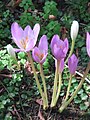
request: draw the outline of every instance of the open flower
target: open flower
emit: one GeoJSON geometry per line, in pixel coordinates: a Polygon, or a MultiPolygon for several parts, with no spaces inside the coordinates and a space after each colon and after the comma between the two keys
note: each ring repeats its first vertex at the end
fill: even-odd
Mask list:
{"type": "Polygon", "coordinates": [[[34,29],[33,27],[33,31],[29,25],[26,26],[24,30],[17,24],[19,23],[14,22],[11,26],[11,30],[12,38],[16,44],[20,49],[18,50],[21,51],[27,52],[31,50],[33,50],[31,49],[35,46],[37,39],[40,29],[40,25],[39,24],[35,24],[34,29]]]}
{"type": "Polygon", "coordinates": [[[79,23],[78,22],[74,20],[71,26],[71,39],[74,40],[76,39],[78,33],[79,27],[79,23]]]}
{"type": "Polygon", "coordinates": [[[33,59],[37,62],[43,64],[45,62],[48,52],[48,44],[46,35],[43,35],[40,40],[38,47],[35,47],[32,52],[33,59]]]}
{"type": "Polygon", "coordinates": [[[87,31],[86,42],[86,46],[87,52],[90,58],[90,35],[87,31]]]}
{"type": "Polygon", "coordinates": [[[52,53],[55,57],[57,60],[61,60],[61,59],[65,58],[68,51],[68,42],[67,38],[63,41],[60,39],[58,35],[54,35],[51,42],[51,49],[52,53]]]}
{"type": "Polygon", "coordinates": [[[68,65],[70,73],[70,74],[74,75],[72,74],[75,74],[76,68],[77,68],[78,60],[76,56],[75,55],[74,53],[68,60],[68,65]]]}

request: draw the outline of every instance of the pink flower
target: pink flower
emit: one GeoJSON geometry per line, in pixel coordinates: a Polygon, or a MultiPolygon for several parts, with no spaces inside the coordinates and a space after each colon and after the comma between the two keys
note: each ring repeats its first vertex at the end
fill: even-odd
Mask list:
{"type": "Polygon", "coordinates": [[[32,52],[33,59],[37,62],[43,64],[45,62],[48,52],[48,44],[46,35],[43,35],[40,40],[38,47],[35,47],[32,52]]]}
{"type": "Polygon", "coordinates": [[[20,49],[18,49],[18,51],[22,51],[27,52],[31,50],[32,50],[36,43],[37,39],[40,29],[40,25],[39,24],[35,24],[34,29],[33,27],[33,31],[29,25],[26,26],[24,30],[17,24],[19,23],[14,22],[11,26],[11,30],[12,38],[16,44],[20,49]]]}
{"type": "Polygon", "coordinates": [[[67,38],[63,41],[60,39],[58,35],[54,35],[51,42],[51,49],[52,53],[55,57],[57,60],[61,60],[61,59],[65,58],[68,51],[68,42],[67,38]]]}
{"type": "Polygon", "coordinates": [[[68,64],[69,70],[72,75],[75,74],[76,68],[77,68],[78,60],[76,56],[75,55],[74,53],[68,60],[68,64]]]}

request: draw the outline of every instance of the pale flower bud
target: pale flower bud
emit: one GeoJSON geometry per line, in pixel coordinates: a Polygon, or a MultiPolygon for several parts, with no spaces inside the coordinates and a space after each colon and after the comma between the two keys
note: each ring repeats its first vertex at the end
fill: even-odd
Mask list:
{"type": "Polygon", "coordinates": [[[79,23],[78,22],[74,20],[71,26],[71,39],[74,40],[75,40],[78,34],[79,27],[79,23]]]}
{"type": "Polygon", "coordinates": [[[7,44],[7,50],[11,57],[15,59],[16,59],[16,55],[13,47],[9,44],[8,46],[7,44]]]}

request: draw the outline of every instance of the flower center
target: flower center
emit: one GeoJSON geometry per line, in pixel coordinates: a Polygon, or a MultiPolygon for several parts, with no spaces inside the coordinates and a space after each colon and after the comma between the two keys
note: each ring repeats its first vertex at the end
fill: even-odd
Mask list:
{"type": "Polygon", "coordinates": [[[38,56],[40,60],[42,60],[44,56],[44,54],[43,53],[37,54],[39,53],[35,53],[36,55],[37,56],[38,56]]]}
{"type": "Polygon", "coordinates": [[[28,40],[28,36],[26,36],[25,41],[23,38],[20,42],[21,44],[24,49],[26,49],[26,47],[28,40]]]}

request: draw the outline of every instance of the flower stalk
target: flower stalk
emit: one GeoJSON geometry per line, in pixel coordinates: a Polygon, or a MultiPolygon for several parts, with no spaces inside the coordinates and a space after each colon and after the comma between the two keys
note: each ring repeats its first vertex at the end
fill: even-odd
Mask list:
{"type": "Polygon", "coordinates": [[[59,82],[58,89],[56,97],[54,104],[55,106],[56,104],[60,94],[62,82],[62,73],[59,73],[59,82]]]}
{"type": "Polygon", "coordinates": [[[70,74],[70,79],[68,85],[66,96],[64,101],[65,103],[68,98],[71,85],[72,79],[72,74],[70,74]]]}
{"type": "Polygon", "coordinates": [[[82,85],[83,84],[88,73],[90,69],[90,61],[87,66],[86,70],[83,77],[80,82],[78,86],[68,101],[63,103],[61,107],[60,106],[59,111],[60,113],[63,112],[63,111],[70,103],[77,94],[80,89],[81,89],[82,85]]]}
{"type": "Polygon", "coordinates": [[[27,52],[28,58],[31,64],[32,69],[34,74],[35,80],[36,78],[36,83],[40,93],[43,100],[43,108],[46,109],[46,105],[45,98],[43,92],[41,88],[41,86],[39,82],[38,77],[36,73],[36,71],[32,58],[30,52],[27,52]]]}
{"type": "Polygon", "coordinates": [[[71,56],[74,50],[75,42],[75,40],[72,40],[72,43],[70,51],[68,56],[65,62],[65,65],[68,61],[68,58],[71,56]]]}
{"type": "Polygon", "coordinates": [[[46,106],[48,109],[48,104],[47,91],[46,84],[44,75],[43,70],[42,64],[40,64],[40,74],[41,76],[44,89],[45,101],[46,106]]]}
{"type": "Polygon", "coordinates": [[[56,65],[57,63],[56,68],[55,74],[54,85],[53,92],[51,104],[51,107],[54,107],[55,106],[55,102],[54,101],[56,97],[57,89],[58,76],[59,68],[59,61],[57,59],[57,61],[56,65]]]}

